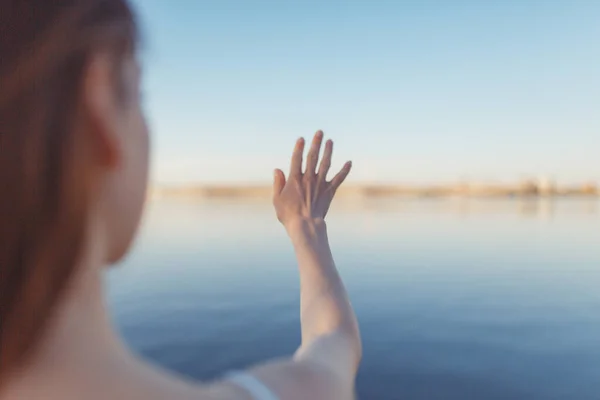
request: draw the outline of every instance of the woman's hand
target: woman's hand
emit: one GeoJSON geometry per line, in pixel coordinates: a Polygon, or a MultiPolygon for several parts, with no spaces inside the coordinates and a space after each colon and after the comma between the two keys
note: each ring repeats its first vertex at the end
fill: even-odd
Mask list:
{"type": "Polygon", "coordinates": [[[292,157],[290,171],[287,180],[283,172],[279,169],[275,169],[273,202],[279,221],[288,229],[297,223],[308,222],[320,223],[324,220],[336,191],[348,175],[351,169],[351,162],[346,162],[342,169],[337,173],[331,181],[327,181],[327,174],[330,168],[333,148],[332,140],[327,140],[323,156],[318,169],[319,155],[323,139],[323,132],[318,130],[313,139],[312,144],[307,156],[305,172],[302,171],[303,157],[305,142],[303,138],[297,140],[292,157]]]}

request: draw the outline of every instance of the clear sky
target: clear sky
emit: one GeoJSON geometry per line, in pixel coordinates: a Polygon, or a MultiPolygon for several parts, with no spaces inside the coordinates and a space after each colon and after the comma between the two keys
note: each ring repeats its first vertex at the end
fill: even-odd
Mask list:
{"type": "Polygon", "coordinates": [[[600,180],[600,1],[592,0],[329,0],[134,0],[144,31],[145,105],[153,133],[153,179],[157,183],[270,181],[273,167],[286,167],[295,138],[321,129],[336,142],[336,167],[349,159],[354,161],[353,181],[433,182],[461,180],[510,180],[528,176],[551,175],[560,181],[600,180]]]}

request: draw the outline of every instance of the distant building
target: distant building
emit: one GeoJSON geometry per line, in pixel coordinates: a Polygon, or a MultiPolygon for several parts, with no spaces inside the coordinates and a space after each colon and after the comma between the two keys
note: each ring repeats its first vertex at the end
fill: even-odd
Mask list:
{"type": "Polygon", "coordinates": [[[546,177],[541,177],[538,182],[538,186],[539,194],[546,195],[550,195],[556,193],[557,186],[554,180],[550,178],[546,177]]]}
{"type": "Polygon", "coordinates": [[[539,194],[539,188],[537,183],[533,180],[525,180],[521,182],[519,190],[521,195],[534,196],[539,194]]]}

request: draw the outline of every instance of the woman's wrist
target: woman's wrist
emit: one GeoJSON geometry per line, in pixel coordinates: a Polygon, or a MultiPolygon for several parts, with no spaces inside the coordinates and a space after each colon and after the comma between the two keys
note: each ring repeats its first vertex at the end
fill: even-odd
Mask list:
{"type": "Polygon", "coordinates": [[[323,218],[309,218],[299,217],[285,224],[286,230],[294,246],[303,245],[315,245],[327,243],[327,227],[323,218]]]}
{"type": "Polygon", "coordinates": [[[336,270],[328,240],[326,222],[322,219],[299,218],[286,225],[286,229],[293,245],[299,264],[300,270],[310,270],[313,268],[323,271],[327,271],[336,270]]]}

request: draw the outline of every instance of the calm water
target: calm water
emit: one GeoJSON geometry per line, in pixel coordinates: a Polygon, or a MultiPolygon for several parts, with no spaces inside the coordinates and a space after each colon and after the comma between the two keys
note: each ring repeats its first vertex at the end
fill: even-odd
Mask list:
{"type": "MultiPolygon", "coordinates": [[[[557,202],[537,201],[490,202],[440,201],[412,202],[382,201],[334,208],[329,219],[331,245],[360,321],[364,342],[364,359],[356,386],[360,399],[600,399],[600,203],[570,200],[557,202]]],[[[212,379],[227,370],[242,368],[271,357],[291,354],[299,343],[299,302],[296,266],[289,242],[267,204],[217,202],[209,204],[170,200],[150,203],[139,241],[130,257],[109,276],[111,304],[123,333],[132,346],[153,361],[198,379],[212,379]]]]}

